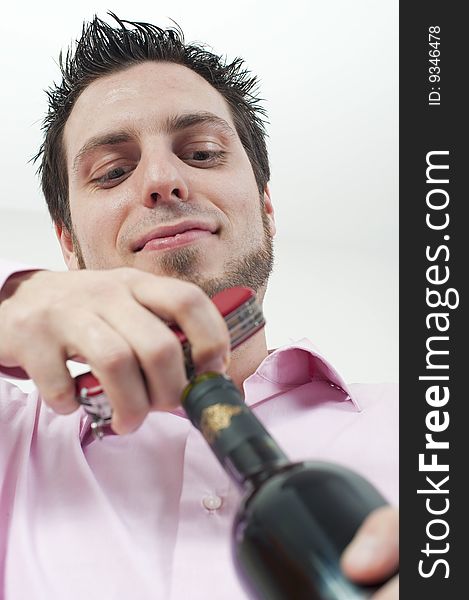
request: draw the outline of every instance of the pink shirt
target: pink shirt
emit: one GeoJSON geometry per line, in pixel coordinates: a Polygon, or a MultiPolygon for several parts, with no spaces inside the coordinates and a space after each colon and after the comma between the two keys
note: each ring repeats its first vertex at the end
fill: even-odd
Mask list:
{"type": "MultiPolygon", "coordinates": [[[[83,600],[134,599],[194,600],[212,598],[245,599],[231,563],[229,529],[239,501],[239,494],[220,466],[203,439],[182,413],[151,413],[137,432],[124,436],[108,435],[101,441],[92,439],[89,419],[81,409],[70,415],[60,416],[47,409],[36,392],[27,395],[0,378],[0,598],[7,600],[83,600]]],[[[398,435],[397,390],[396,385],[346,385],[326,359],[305,339],[273,351],[244,383],[245,399],[292,460],[313,459],[329,460],[349,466],[369,479],[393,504],[397,503],[398,467],[398,435]]],[[[7,275],[0,273],[0,286],[7,275]]]]}

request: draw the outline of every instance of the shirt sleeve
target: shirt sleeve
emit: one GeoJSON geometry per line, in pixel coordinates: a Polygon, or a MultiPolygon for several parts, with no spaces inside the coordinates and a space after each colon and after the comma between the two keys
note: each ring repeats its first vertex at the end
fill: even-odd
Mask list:
{"type": "MultiPolygon", "coordinates": [[[[36,270],[41,270],[41,267],[34,266],[2,259],[0,257],[0,290],[1,290],[9,278],[13,275],[22,272],[28,272],[36,270]]],[[[22,379],[29,379],[27,373],[19,367],[5,367],[0,364],[0,376],[3,375],[11,378],[22,379]]]]}
{"type": "MultiPolygon", "coordinates": [[[[0,563],[2,556],[2,543],[8,536],[10,521],[12,515],[21,474],[27,473],[26,467],[30,459],[30,455],[37,424],[41,403],[36,390],[28,394],[9,382],[0,379],[0,488],[1,492],[0,497],[0,563]]],[[[2,597],[2,587],[0,583],[0,597],[2,597]]]]}

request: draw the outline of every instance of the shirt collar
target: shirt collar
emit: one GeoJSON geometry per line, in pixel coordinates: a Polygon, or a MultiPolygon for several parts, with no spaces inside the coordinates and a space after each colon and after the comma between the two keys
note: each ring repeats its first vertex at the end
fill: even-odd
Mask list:
{"type": "Polygon", "coordinates": [[[345,381],[331,364],[307,338],[303,338],[298,341],[292,342],[269,352],[269,354],[262,362],[253,374],[245,380],[243,387],[247,404],[253,406],[271,396],[308,383],[315,380],[322,380],[343,391],[346,396],[345,400],[350,400],[356,408],[360,410],[359,404],[354,398],[345,381]]]}
{"type": "MultiPolygon", "coordinates": [[[[252,407],[261,402],[275,395],[314,381],[325,381],[342,391],[345,395],[345,400],[350,400],[358,411],[360,406],[351,393],[346,383],[331,364],[307,338],[303,338],[298,341],[292,342],[269,352],[268,356],[263,360],[254,373],[245,380],[243,386],[247,405],[252,407]]],[[[84,439],[91,434],[90,428],[91,418],[81,408],[82,416],[80,420],[80,439],[83,443],[84,439]]],[[[184,410],[180,408],[170,412],[179,416],[187,418],[184,410]]],[[[106,428],[105,434],[112,433],[111,428],[106,428]]]]}

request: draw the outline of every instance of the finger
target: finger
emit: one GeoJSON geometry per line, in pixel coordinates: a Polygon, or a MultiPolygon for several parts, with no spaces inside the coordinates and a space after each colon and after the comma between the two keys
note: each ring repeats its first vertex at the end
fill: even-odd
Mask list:
{"type": "Polygon", "coordinates": [[[110,307],[106,315],[106,320],[115,330],[119,332],[133,350],[144,375],[148,392],[150,404],[153,410],[168,410],[176,408],[180,403],[183,390],[187,383],[187,379],[185,371],[183,350],[178,338],[160,319],[130,296],[128,298],[110,307]],[[124,320],[121,315],[126,315],[124,320]]]}
{"type": "Polygon", "coordinates": [[[75,397],[75,387],[73,379],[66,365],[67,357],[64,350],[49,340],[35,339],[34,351],[26,355],[23,367],[36,385],[42,398],[47,405],[58,414],[68,414],[75,411],[80,406],[75,397]]]}
{"type": "Polygon", "coordinates": [[[144,379],[134,352],[125,339],[108,324],[95,314],[87,314],[77,319],[78,327],[69,327],[67,331],[67,348],[69,356],[78,355],[85,357],[94,374],[99,380],[113,409],[113,415],[111,425],[115,432],[121,434],[133,431],[139,427],[148,413],[150,404],[144,379]]]}
{"type": "Polygon", "coordinates": [[[399,578],[400,577],[396,576],[372,596],[371,600],[399,600],[399,578]]]}
{"type": "Polygon", "coordinates": [[[147,276],[135,284],[132,289],[135,298],[142,304],[165,321],[177,323],[190,342],[193,361],[198,372],[212,370],[224,372],[228,366],[230,351],[230,340],[228,331],[225,321],[211,300],[200,288],[193,284],[168,277],[160,277],[156,280],[148,273],[147,276]]]}
{"type": "Polygon", "coordinates": [[[383,507],[370,514],[361,527],[355,537],[345,551],[342,557],[342,568],[349,577],[357,582],[370,583],[378,582],[391,575],[397,570],[399,562],[399,520],[398,511],[391,507],[383,507]]]}

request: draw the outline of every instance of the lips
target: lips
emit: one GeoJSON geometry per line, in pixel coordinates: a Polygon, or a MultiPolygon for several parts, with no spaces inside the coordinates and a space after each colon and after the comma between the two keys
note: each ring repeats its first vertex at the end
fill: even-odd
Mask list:
{"type": "Polygon", "coordinates": [[[162,249],[169,247],[185,244],[210,235],[216,233],[217,229],[215,225],[200,222],[190,221],[180,223],[168,226],[162,226],[150,232],[139,239],[133,246],[133,251],[138,252],[148,247],[150,249],[162,249]]]}

